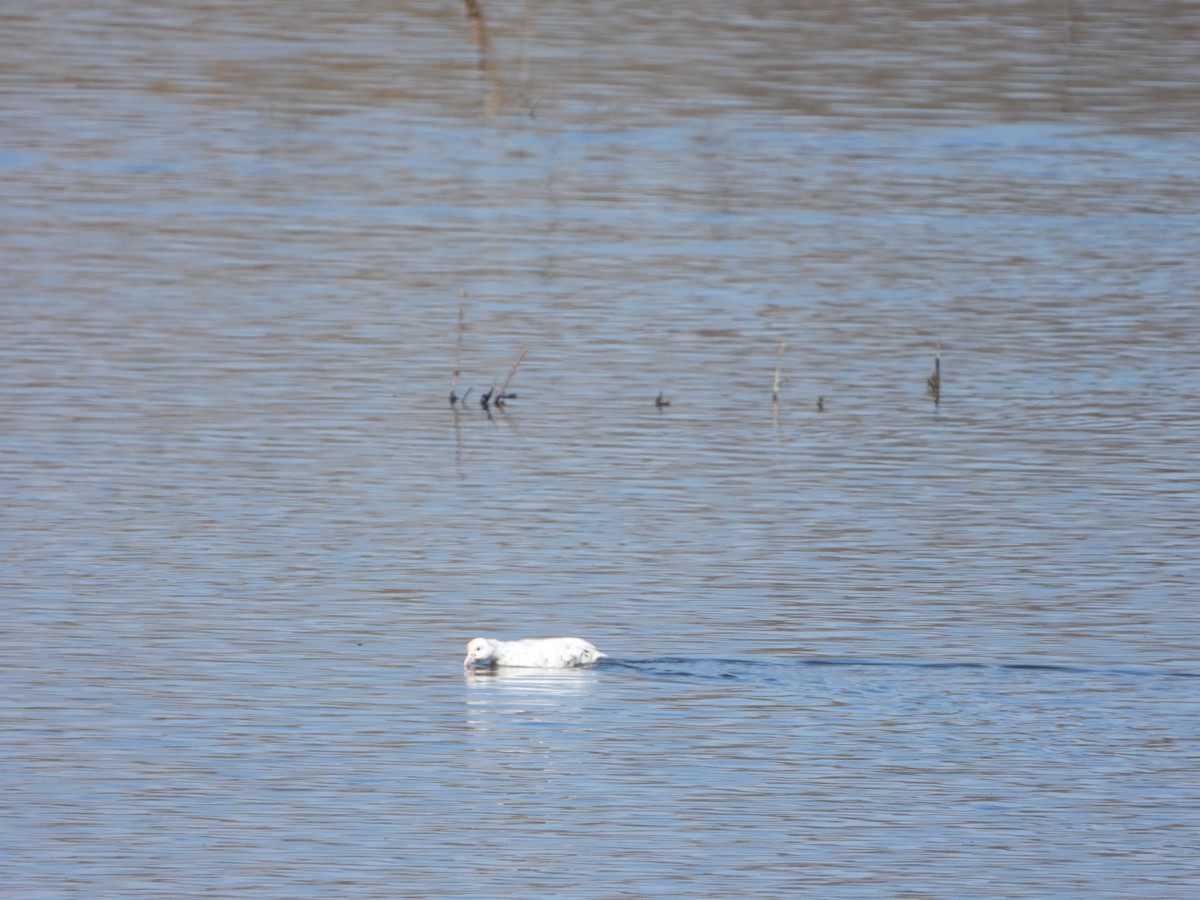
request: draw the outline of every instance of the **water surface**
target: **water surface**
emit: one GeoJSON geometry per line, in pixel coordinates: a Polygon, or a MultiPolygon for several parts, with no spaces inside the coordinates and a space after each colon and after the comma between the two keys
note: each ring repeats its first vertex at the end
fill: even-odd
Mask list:
{"type": "Polygon", "coordinates": [[[459,3],[146,4],[132,0],[93,11],[55,3],[6,18],[0,161],[0,708],[4,717],[0,874],[12,896],[477,896],[1190,897],[1198,876],[1198,504],[1195,335],[1200,277],[1200,7],[1125,3],[706,5],[488,3],[475,27],[459,3]],[[613,657],[589,671],[462,673],[463,646],[475,636],[585,635],[613,657]],[[526,348],[504,409],[477,405],[526,348]],[[458,406],[448,405],[462,291],[464,324],[458,406]],[[942,390],[935,400],[924,384],[940,347],[942,390]]]}

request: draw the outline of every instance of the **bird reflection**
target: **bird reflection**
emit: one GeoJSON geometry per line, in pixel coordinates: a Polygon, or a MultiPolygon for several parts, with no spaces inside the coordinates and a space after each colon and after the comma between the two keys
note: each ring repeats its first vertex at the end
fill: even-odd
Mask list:
{"type": "Polygon", "coordinates": [[[472,688],[497,689],[527,693],[552,694],[576,694],[588,689],[598,679],[594,668],[539,669],[513,667],[499,667],[490,669],[464,669],[465,683],[472,688]]]}

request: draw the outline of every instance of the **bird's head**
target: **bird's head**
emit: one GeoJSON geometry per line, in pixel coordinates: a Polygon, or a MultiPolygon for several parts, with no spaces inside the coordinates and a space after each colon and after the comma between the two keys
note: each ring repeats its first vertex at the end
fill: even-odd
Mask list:
{"type": "Polygon", "coordinates": [[[477,663],[489,663],[493,661],[496,650],[496,642],[486,638],[478,637],[471,640],[467,646],[467,652],[463,667],[468,668],[477,663]]]}

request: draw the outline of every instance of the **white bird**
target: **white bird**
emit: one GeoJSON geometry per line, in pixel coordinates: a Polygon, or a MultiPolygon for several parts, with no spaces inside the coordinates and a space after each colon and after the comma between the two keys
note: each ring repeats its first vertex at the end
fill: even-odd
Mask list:
{"type": "Polygon", "coordinates": [[[515,641],[501,641],[477,636],[468,643],[464,669],[477,664],[493,666],[503,666],[537,668],[569,668],[590,665],[607,656],[588,641],[574,637],[524,639],[515,641]]]}

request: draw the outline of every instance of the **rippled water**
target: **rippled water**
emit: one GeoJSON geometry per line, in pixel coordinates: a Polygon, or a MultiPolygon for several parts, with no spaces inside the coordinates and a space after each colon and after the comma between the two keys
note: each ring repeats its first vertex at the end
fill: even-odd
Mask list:
{"type": "Polygon", "coordinates": [[[0,875],[10,896],[691,896],[1190,897],[1200,874],[1198,538],[1196,329],[1200,278],[1200,7],[1190,4],[703,4],[689,10],[622,3],[482,5],[475,27],[460,3],[153,4],[129,1],[96,9],[49,3],[5,18],[0,197],[0,598],[3,602],[0,875]],[[463,673],[468,637],[582,634],[612,656],[589,671],[463,673]],[[503,410],[476,403],[526,349],[503,410]],[[448,405],[462,292],[463,324],[459,406],[448,405]],[[924,385],[939,347],[943,388],[934,402],[924,385]]]}

